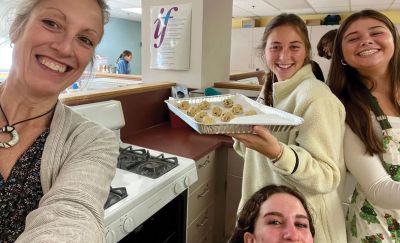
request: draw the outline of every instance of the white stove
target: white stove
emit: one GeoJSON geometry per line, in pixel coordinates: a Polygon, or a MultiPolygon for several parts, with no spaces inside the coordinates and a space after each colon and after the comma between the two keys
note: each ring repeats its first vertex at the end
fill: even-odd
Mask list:
{"type": "MultiPolygon", "coordinates": [[[[154,179],[121,169],[117,169],[115,176],[111,184],[113,188],[125,187],[128,195],[124,198],[116,203],[105,209],[105,217],[104,221],[106,238],[106,243],[111,243],[118,242],[134,230],[172,200],[184,191],[198,179],[197,172],[194,160],[158,151],[147,149],[151,155],[156,156],[163,154],[167,157],[176,157],[179,165],[159,177],[154,179]]],[[[125,125],[122,109],[120,102],[112,100],[111,101],[99,102],[71,107],[90,120],[94,121],[115,131],[119,138],[119,129],[125,125]]],[[[144,148],[120,142],[120,147],[124,148],[130,146],[134,149],[142,149],[144,148]]]]}

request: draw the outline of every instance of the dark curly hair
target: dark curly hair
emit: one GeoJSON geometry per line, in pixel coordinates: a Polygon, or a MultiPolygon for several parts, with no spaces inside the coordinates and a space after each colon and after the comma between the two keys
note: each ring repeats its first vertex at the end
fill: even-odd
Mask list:
{"type": "Polygon", "coordinates": [[[311,215],[306,202],[302,195],[298,192],[286,186],[280,185],[269,185],[262,188],[253,194],[251,198],[246,202],[238,216],[237,223],[235,228],[229,241],[229,243],[244,243],[244,235],[247,231],[253,233],[256,221],[262,204],[267,200],[273,195],[279,193],[284,193],[289,194],[295,197],[300,201],[304,208],[306,212],[307,216],[309,220],[309,228],[312,235],[314,238],[315,230],[313,223],[311,215]]]}

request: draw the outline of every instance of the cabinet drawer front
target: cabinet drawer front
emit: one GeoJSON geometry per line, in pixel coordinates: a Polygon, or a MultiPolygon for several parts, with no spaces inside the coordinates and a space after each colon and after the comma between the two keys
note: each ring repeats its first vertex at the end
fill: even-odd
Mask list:
{"type": "Polygon", "coordinates": [[[198,175],[198,179],[194,184],[189,187],[189,194],[190,194],[197,190],[199,186],[209,179],[214,177],[215,175],[216,168],[215,161],[215,151],[213,151],[208,154],[202,158],[197,161],[196,162],[196,166],[198,175]]]}
{"type": "MultiPolygon", "coordinates": [[[[213,214],[214,208],[212,204],[211,206],[206,209],[202,212],[200,214],[196,220],[191,224],[189,226],[187,230],[187,241],[188,243],[192,243],[201,242],[206,234],[211,234],[210,232],[213,226],[214,222],[213,214]]],[[[212,240],[212,234],[209,238],[212,240]]]]}
{"type": "Polygon", "coordinates": [[[213,240],[213,231],[212,229],[204,235],[207,235],[202,239],[198,242],[201,243],[211,243],[215,242],[213,240]]]}
{"type": "Polygon", "coordinates": [[[210,205],[214,199],[215,195],[214,196],[215,190],[215,180],[210,180],[201,185],[197,190],[190,195],[188,203],[188,224],[189,224],[198,217],[199,213],[210,205]]]}

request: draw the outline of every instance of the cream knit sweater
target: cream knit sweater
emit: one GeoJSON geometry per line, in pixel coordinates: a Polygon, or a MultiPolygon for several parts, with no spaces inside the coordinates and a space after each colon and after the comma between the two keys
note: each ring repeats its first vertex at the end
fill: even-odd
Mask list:
{"type": "Polygon", "coordinates": [[[77,242],[88,243],[99,243],[104,242],[103,222],[104,214],[103,206],[107,198],[111,181],[115,173],[118,153],[118,143],[113,132],[82,117],[68,107],[58,102],[50,128],[50,132],[46,141],[42,157],[40,174],[42,187],[44,195],[40,201],[38,208],[27,215],[25,230],[15,242],[19,243],[77,242]]]}

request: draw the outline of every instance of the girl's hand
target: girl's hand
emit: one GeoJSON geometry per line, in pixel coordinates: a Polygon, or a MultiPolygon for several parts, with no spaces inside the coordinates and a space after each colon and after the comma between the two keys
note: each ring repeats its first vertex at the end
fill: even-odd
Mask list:
{"type": "Polygon", "coordinates": [[[227,134],[230,136],[242,142],[245,146],[249,148],[257,151],[272,159],[277,158],[281,153],[282,148],[279,142],[276,137],[271,134],[268,129],[263,126],[255,125],[253,128],[253,134],[227,134]]]}

